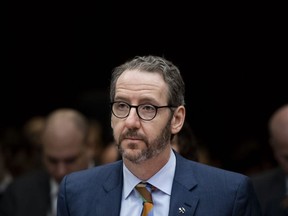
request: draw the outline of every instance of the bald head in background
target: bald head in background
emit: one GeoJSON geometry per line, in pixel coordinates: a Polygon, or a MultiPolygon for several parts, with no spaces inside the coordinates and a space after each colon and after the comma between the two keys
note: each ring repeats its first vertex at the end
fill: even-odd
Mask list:
{"type": "Polygon", "coordinates": [[[85,116],[76,110],[63,108],[56,110],[50,114],[47,118],[43,133],[42,139],[43,149],[43,160],[44,164],[48,171],[51,176],[59,183],[65,175],[71,172],[88,168],[91,162],[91,158],[88,157],[87,148],[87,143],[88,124],[85,116]]]}
{"type": "Polygon", "coordinates": [[[263,215],[273,215],[281,216],[287,215],[288,209],[288,104],[283,105],[274,111],[270,118],[268,122],[269,140],[270,145],[272,149],[274,158],[278,164],[273,168],[262,172],[253,176],[252,181],[261,206],[263,215]]]}
{"type": "Polygon", "coordinates": [[[42,148],[41,157],[44,166],[39,170],[32,171],[12,181],[7,188],[1,199],[0,206],[0,215],[19,216],[25,215],[34,216],[56,216],[57,200],[59,184],[65,175],[81,170],[88,169],[93,161],[91,150],[87,143],[88,129],[89,124],[87,118],[80,112],[74,109],[68,108],[58,108],[45,116],[44,127],[41,129],[40,142],[42,148]]]}
{"type": "Polygon", "coordinates": [[[286,174],[288,174],[288,104],[281,107],[277,110],[274,113],[271,117],[269,123],[270,143],[274,153],[275,158],[286,174]]]}

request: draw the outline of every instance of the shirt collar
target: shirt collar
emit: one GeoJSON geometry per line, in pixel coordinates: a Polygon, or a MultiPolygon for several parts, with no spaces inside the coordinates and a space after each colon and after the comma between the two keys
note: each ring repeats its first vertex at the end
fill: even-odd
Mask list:
{"type": "Polygon", "coordinates": [[[53,196],[57,195],[58,193],[59,184],[54,180],[56,179],[50,178],[50,194],[53,196]]]}
{"type": "MultiPolygon", "coordinates": [[[[147,181],[158,189],[165,193],[169,195],[171,195],[172,186],[175,172],[176,162],[176,158],[174,153],[171,148],[170,157],[167,163],[154,175],[149,179],[147,181]]],[[[141,180],[139,179],[129,171],[127,167],[123,163],[123,178],[124,176],[123,191],[124,196],[125,200],[130,195],[134,188],[141,180]]]]}

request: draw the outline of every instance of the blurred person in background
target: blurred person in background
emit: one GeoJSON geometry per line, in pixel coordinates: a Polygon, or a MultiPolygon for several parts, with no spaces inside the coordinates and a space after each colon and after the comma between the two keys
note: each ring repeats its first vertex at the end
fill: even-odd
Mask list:
{"type": "Polygon", "coordinates": [[[271,147],[274,155],[274,157],[278,164],[275,168],[253,175],[252,178],[256,192],[262,208],[264,215],[271,215],[276,216],[288,215],[288,149],[288,104],[286,104],[277,109],[272,115],[269,120],[268,124],[269,136],[270,136],[269,141],[271,147]]]}
{"type": "Polygon", "coordinates": [[[178,134],[175,134],[171,142],[172,148],[181,155],[186,158],[190,160],[198,161],[198,162],[213,166],[220,167],[220,163],[215,160],[211,157],[209,149],[201,142],[199,140],[196,136],[190,125],[187,121],[185,121],[182,128],[181,129],[178,134]]]}
{"type": "Polygon", "coordinates": [[[60,182],[65,175],[74,171],[86,169],[91,165],[93,158],[90,157],[89,150],[87,143],[88,129],[88,122],[86,118],[83,114],[76,110],[68,108],[61,108],[52,112],[46,119],[41,140],[43,151],[43,163],[46,169],[28,173],[14,180],[7,188],[2,198],[0,205],[0,215],[3,216],[56,216],[56,207],[58,191],[58,186],[60,182]]]}
{"type": "Polygon", "coordinates": [[[172,148],[186,158],[190,160],[199,161],[199,158],[198,145],[196,137],[191,127],[187,121],[185,121],[182,128],[181,129],[177,135],[176,133],[171,142],[172,148]]]}
{"type": "Polygon", "coordinates": [[[30,148],[28,144],[23,137],[21,130],[19,127],[7,127],[2,129],[1,128],[0,140],[4,156],[5,157],[1,159],[4,160],[5,166],[7,170],[11,175],[13,179],[18,177],[30,171],[31,171],[31,163],[30,152],[30,148]]]}
{"type": "Polygon", "coordinates": [[[30,118],[25,122],[22,128],[22,132],[24,140],[29,148],[28,154],[29,154],[30,161],[30,165],[31,169],[39,169],[43,168],[42,157],[42,143],[41,139],[43,130],[44,130],[46,118],[43,116],[38,115],[30,118]]]}
{"type": "Polygon", "coordinates": [[[9,170],[8,169],[6,163],[8,162],[5,159],[5,152],[3,144],[2,144],[0,140],[0,202],[1,204],[1,199],[3,194],[5,191],[8,185],[12,182],[13,178],[9,170]]]}
{"type": "Polygon", "coordinates": [[[101,156],[104,149],[103,144],[103,128],[101,124],[102,123],[95,119],[89,119],[88,122],[88,129],[87,144],[89,149],[88,153],[90,158],[92,158],[91,165],[91,166],[95,166],[100,164],[101,156]]]}
{"type": "Polygon", "coordinates": [[[121,159],[121,156],[118,150],[118,147],[114,141],[112,141],[108,143],[103,150],[101,155],[100,158],[100,164],[105,164],[109,163],[114,162],[121,159]]]}

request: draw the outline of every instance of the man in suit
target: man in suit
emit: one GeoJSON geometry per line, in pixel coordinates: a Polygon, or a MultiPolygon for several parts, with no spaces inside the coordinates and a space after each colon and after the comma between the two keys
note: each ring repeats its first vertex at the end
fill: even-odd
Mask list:
{"type": "Polygon", "coordinates": [[[6,161],[7,163],[7,161],[5,157],[5,152],[4,148],[1,144],[2,144],[0,140],[0,203],[3,195],[6,189],[13,180],[13,177],[7,167],[6,161]]]}
{"type": "Polygon", "coordinates": [[[288,183],[287,185],[288,177],[288,104],[285,104],[276,110],[272,115],[269,121],[268,126],[270,138],[269,142],[273,150],[274,156],[279,166],[278,166],[271,170],[268,170],[262,173],[252,176],[252,180],[260,203],[262,208],[263,213],[266,215],[275,215],[279,216],[284,215],[288,215],[288,183]]]}
{"type": "Polygon", "coordinates": [[[110,216],[120,215],[139,216],[148,198],[142,199],[140,194],[135,187],[139,183],[153,185],[152,199],[148,200],[155,216],[163,215],[167,216],[184,215],[206,216],[210,215],[217,216],[240,215],[261,216],[260,207],[251,182],[248,177],[241,174],[223,170],[186,159],[171,149],[171,143],[172,137],[180,131],[184,123],[186,114],[184,96],[185,86],[179,70],[172,62],[157,56],[144,56],[135,58],[114,69],[112,76],[110,89],[111,109],[111,124],[115,141],[123,160],[93,168],[85,171],[76,172],[65,176],[61,183],[58,198],[58,216],[110,216]]]}
{"type": "Polygon", "coordinates": [[[87,121],[83,114],[74,109],[62,108],[52,112],[47,118],[42,136],[43,154],[43,161],[46,169],[29,173],[14,180],[6,190],[3,196],[0,208],[0,216],[56,216],[56,209],[58,190],[58,186],[64,175],[74,171],[82,170],[88,168],[91,161],[88,156],[86,140],[87,140],[87,121]]]}

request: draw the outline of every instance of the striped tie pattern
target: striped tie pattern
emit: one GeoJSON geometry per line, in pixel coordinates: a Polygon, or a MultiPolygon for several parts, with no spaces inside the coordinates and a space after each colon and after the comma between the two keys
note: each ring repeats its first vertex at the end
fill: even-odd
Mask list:
{"type": "Polygon", "coordinates": [[[151,184],[147,183],[142,183],[142,182],[137,185],[136,184],[136,189],[139,193],[141,196],[143,200],[143,207],[142,211],[141,216],[153,216],[153,202],[151,193],[154,189],[154,188],[151,184]]]}

